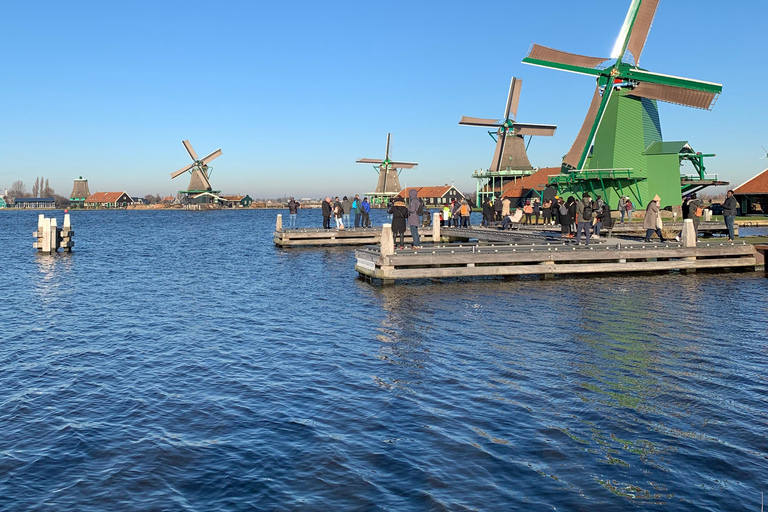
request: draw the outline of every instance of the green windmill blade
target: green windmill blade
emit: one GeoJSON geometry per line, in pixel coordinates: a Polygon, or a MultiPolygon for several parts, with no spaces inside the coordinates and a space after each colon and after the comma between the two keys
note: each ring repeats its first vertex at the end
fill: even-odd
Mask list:
{"type": "Polygon", "coordinates": [[[645,45],[660,0],[632,0],[630,7],[611,56],[616,61],[608,67],[601,67],[607,59],[579,55],[552,49],[539,45],[533,45],[523,63],[597,77],[597,91],[582,128],[564,162],[568,167],[578,170],[583,169],[614,89],[618,87],[630,88],[633,96],[710,110],[722,88],[720,84],[649,72],[636,67],[645,45]],[[635,60],[635,65],[624,63],[623,58],[628,50],[635,60]],[[602,96],[598,104],[595,100],[602,90],[602,96]]]}

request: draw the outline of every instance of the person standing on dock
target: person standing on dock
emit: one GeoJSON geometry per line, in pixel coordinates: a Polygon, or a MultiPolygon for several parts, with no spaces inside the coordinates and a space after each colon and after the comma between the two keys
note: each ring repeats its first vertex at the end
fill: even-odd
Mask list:
{"type": "Polygon", "coordinates": [[[727,197],[723,205],[723,211],[724,219],[728,232],[728,241],[733,242],[735,238],[734,233],[734,223],[738,208],[738,201],[735,199],[733,190],[727,190],[727,197]]]}
{"type": "Polygon", "coordinates": [[[627,213],[628,223],[632,223],[632,215],[634,211],[634,205],[628,196],[625,197],[626,201],[626,209],[627,213]]]}
{"type": "Polygon", "coordinates": [[[408,219],[408,224],[412,237],[412,249],[421,249],[418,229],[421,222],[421,215],[423,214],[424,208],[422,201],[417,197],[417,190],[413,189],[409,190],[408,219]]]}
{"type": "Polygon", "coordinates": [[[352,208],[354,212],[354,227],[356,228],[360,227],[362,209],[360,197],[357,193],[354,197],[352,204],[352,208]]]}
{"type": "Polygon", "coordinates": [[[693,219],[694,228],[694,232],[698,238],[698,229],[702,214],[703,214],[703,204],[701,200],[697,198],[697,194],[693,192],[690,196],[690,200],[688,204],[688,218],[693,219]]]}
{"type": "Polygon", "coordinates": [[[502,201],[502,211],[501,215],[502,219],[503,219],[510,215],[511,200],[507,197],[504,197],[502,201]]]}
{"type": "Polygon", "coordinates": [[[577,201],[573,196],[569,196],[567,202],[566,200],[566,205],[568,209],[568,213],[570,221],[570,237],[573,238],[577,227],[577,201]]]}
{"type": "Polygon", "coordinates": [[[576,239],[577,245],[580,245],[582,232],[584,233],[585,239],[585,245],[589,245],[591,223],[592,225],[593,210],[591,198],[589,194],[585,193],[582,198],[582,201],[577,203],[577,232],[576,239]]]}
{"type": "Polygon", "coordinates": [[[288,206],[290,219],[290,228],[296,228],[297,214],[298,210],[301,205],[296,201],[295,201],[294,197],[291,197],[289,202],[287,206],[288,206]]]}
{"type": "Polygon", "coordinates": [[[409,215],[408,209],[404,201],[400,196],[396,196],[394,201],[388,209],[388,214],[392,216],[391,226],[395,243],[395,248],[397,248],[397,238],[399,234],[400,241],[399,248],[404,250],[404,235],[409,215]]]}
{"type": "Polygon", "coordinates": [[[323,228],[328,230],[330,227],[330,220],[332,213],[332,206],[330,201],[330,197],[326,197],[322,204],[323,228]]]}
{"type": "Polygon", "coordinates": [[[649,203],[644,217],[643,226],[646,232],[645,242],[650,242],[654,232],[657,234],[661,242],[667,241],[663,238],[662,229],[662,223],[660,213],[660,198],[657,194],[649,203]]]}
{"type": "Polygon", "coordinates": [[[459,208],[461,224],[462,227],[469,227],[470,225],[471,205],[470,207],[468,199],[463,199],[459,208]]]}
{"type": "Polygon", "coordinates": [[[337,229],[344,229],[343,221],[343,217],[344,211],[338,196],[335,199],[333,206],[333,214],[337,229]]]}
{"type": "Polygon", "coordinates": [[[367,197],[364,197],[361,204],[362,214],[362,226],[370,228],[371,224],[369,213],[370,213],[370,203],[367,197]]]}
{"type": "Polygon", "coordinates": [[[493,205],[490,198],[487,198],[482,204],[482,213],[483,217],[482,226],[487,227],[491,227],[493,224],[493,205]]]}
{"type": "Polygon", "coordinates": [[[543,225],[547,226],[550,225],[552,216],[552,202],[549,198],[542,204],[542,214],[543,220],[542,218],[543,225]]]}
{"type": "Polygon", "coordinates": [[[538,225],[540,216],[541,216],[541,204],[539,200],[539,198],[534,198],[532,208],[533,206],[533,214],[535,217],[535,225],[538,225]]]}
{"type": "Polygon", "coordinates": [[[561,205],[561,198],[558,196],[554,196],[556,197],[552,200],[551,207],[551,216],[553,225],[560,225],[559,216],[559,209],[561,205]]]}
{"type": "Polygon", "coordinates": [[[343,223],[346,228],[353,226],[350,221],[350,217],[352,208],[352,203],[347,196],[344,196],[341,204],[343,209],[343,223]]]}
{"type": "Polygon", "coordinates": [[[621,224],[625,223],[624,222],[624,219],[627,212],[627,202],[625,196],[621,196],[618,203],[617,207],[621,217],[621,224]]]}
{"type": "MultiPolygon", "coordinates": [[[[571,221],[569,205],[561,198],[559,198],[558,203],[559,204],[558,211],[558,221],[561,227],[561,236],[567,238],[572,238],[571,227],[571,221]]],[[[569,200],[573,198],[571,197],[569,200]]]]}
{"type": "Polygon", "coordinates": [[[501,200],[500,197],[496,197],[496,198],[493,204],[493,210],[495,215],[494,220],[496,222],[501,222],[502,218],[503,205],[501,200]]]}
{"type": "Polygon", "coordinates": [[[523,212],[525,215],[525,225],[530,225],[531,223],[532,216],[533,212],[533,208],[529,201],[526,201],[523,207],[523,212]]]}

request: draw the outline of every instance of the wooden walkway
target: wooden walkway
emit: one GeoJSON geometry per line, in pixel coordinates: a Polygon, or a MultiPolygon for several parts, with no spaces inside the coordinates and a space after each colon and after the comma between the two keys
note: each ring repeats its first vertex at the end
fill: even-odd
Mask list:
{"type": "MultiPolygon", "coordinates": [[[[577,246],[570,241],[559,241],[522,236],[513,241],[512,234],[504,243],[435,244],[416,250],[393,251],[390,245],[357,249],[355,270],[364,278],[379,280],[386,285],[405,279],[538,275],[544,278],[565,275],[677,271],[692,272],[701,269],[721,270],[735,268],[755,269],[757,265],[755,246],[741,242],[699,242],[697,247],[685,247],[680,243],[643,243],[612,238],[591,241],[589,246],[577,246]]],[[[391,234],[384,233],[383,238],[388,240],[391,234]]]]}
{"type": "MultiPolygon", "coordinates": [[[[335,228],[328,230],[320,228],[282,228],[282,215],[278,213],[273,239],[274,244],[281,247],[331,246],[370,245],[379,244],[381,240],[382,228],[352,228],[341,230],[335,228]]],[[[422,243],[434,241],[432,228],[418,228],[422,243]]],[[[410,245],[412,241],[410,230],[406,230],[405,241],[410,245]]]]}
{"type": "MultiPolygon", "coordinates": [[[[645,237],[646,231],[643,227],[642,220],[636,220],[631,223],[615,223],[612,229],[603,229],[601,233],[611,236],[630,236],[645,237]]],[[[554,226],[541,224],[535,225],[513,224],[513,228],[508,231],[532,232],[560,233],[562,229],[558,226],[554,226]]],[[[724,223],[716,221],[706,222],[703,221],[699,223],[698,233],[704,236],[716,234],[727,234],[727,229],[724,223]]],[[[683,228],[683,222],[664,222],[663,232],[678,234],[683,228]]],[[[466,229],[468,228],[443,228],[443,236],[447,235],[455,229],[466,229]]],[[[467,229],[491,230],[498,230],[501,228],[484,228],[480,226],[474,226],[467,229]]],[[[735,235],[738,236],[738,232],[739,224],[734,225],[735,235]]]]}

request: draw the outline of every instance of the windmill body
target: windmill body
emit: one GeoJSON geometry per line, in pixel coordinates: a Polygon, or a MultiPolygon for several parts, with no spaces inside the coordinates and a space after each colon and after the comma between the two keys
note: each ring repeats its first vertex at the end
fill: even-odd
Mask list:
{"type": "Polygon", "coordinates": [[[479,204],[490,196],[496,196],[503,188],[506,183],[533,174],[536,170],[531,164],[527,154],[527,145],[524,137],[529,136],[528,144],[533,136],[551,136],[555,134],[557,127],[553,125],[518,123],[514,118],[517,114],[522,84],[522,79],[513,77],[511,81],[504,116],[501,120],[478,118],[463,116],[459,123],[461,125],[494,128],[488,133],[496,140],[496,146],[492,160],[486,172],[475,172],[473,177],[477,179],[477,199],[479,204]]]}
{"type": "Polygon", "coordinates": [[[644,207],[656,193],[662,198],[662,206],[679,206],[682,193],[724,183],[706,173],[704,159],[715,155],[696,153],[686,141],[663,142],[657,102],[661,101],[708,110],[712,108],[722,89],[720,84],[655,73],[639,67],[640,58],[660,0],[633,0],[610,58],[590,57],[572,54],[534,44],[523,63],[593,76],[596,80],[596,88],[586,117],[577,137],[563,161],[561,175],[550,177],[550,183],[557,186],[560,194],[600,194],[613,206],[622,195],[631,197],[636,206],[644,207]],[[696,172],[689,176],[681,176],[680,167],[686,161],[691,163],[696,172]]]}
{"type": "Polygon", "coordinates": [[[172,179],[180,176],[188,172],[190,173],[190,180],[187,190],[178,191],[187,203],[206,204],[211,204],[217,201],[217,196],[221,191],[212,189],[210,179],[213,167],[209,165],[213,160],[222,154],[221,148],[216,150],[201,159],[199,159],[195,151],[187,139],[182,142],[192,160],[192,163],[171,174],[172,179]]]}
{"type": "Polygon", "coordinates": [[[397,195],[402,190],[399,179],[399,172],[403,169],[410,169],[416,167],[419,163],[412,162],[394,161],[390,159],[390,150],[391,134],[387,133],[387,142],[384,159],[375,159],[363,158],[356,161],[356,163],[361,163],[372,164],[378,173],[378,179],[375,191],[367,194],[372,206],[385,206],[391,198],[397,195]]]}

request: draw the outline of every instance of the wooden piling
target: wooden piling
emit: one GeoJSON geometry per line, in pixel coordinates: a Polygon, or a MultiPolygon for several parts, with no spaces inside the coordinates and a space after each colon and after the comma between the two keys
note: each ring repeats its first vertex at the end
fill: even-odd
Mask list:
{"type": "Polygon", "coordinates": [[[391,224],[383,224],[382,229],[380,245],[380,254],[383,256],[388,256],[394,254],[394,240],[392,231],[391,224]]]}
{"type": "Polygon", "coordinates": [[[440,225],[441,213],[433,213],[432,226],[433,230],[432,237],[433,243],[438,244],[441,240],[440,225]]]}
{"type": "Polygon", "coordinates": [[[692,219],[685,219],[683,225],[681,237],[681,242],[683,247],[689,248],[697,246],[697,234],[694,228],[693,221],[692,219]]]}
{"type": "Polygon", "coordinates": [[[277,214],[276,225],[276,231],[282,231],[283,227],[282,220],[282,214],[277,214]]]}
{"type": "Polygon", "coordinates": [[[44,217],[41,232],[42,230],[42,235],[41,246],[38,248],[44,253],[50,253],[51,243],[51,219],[44,217]]]}

